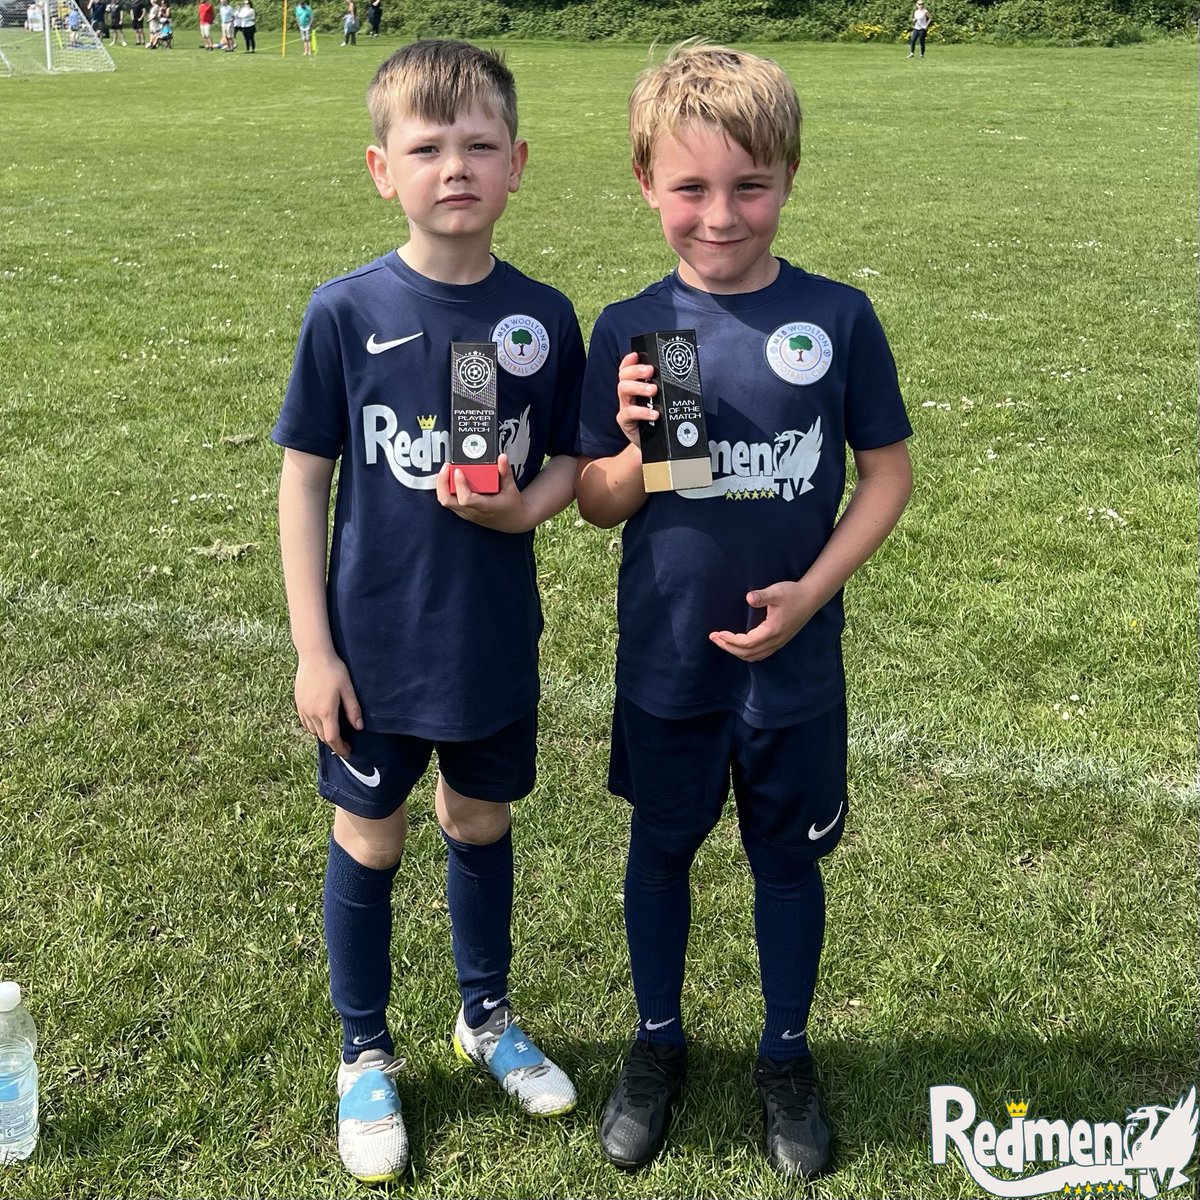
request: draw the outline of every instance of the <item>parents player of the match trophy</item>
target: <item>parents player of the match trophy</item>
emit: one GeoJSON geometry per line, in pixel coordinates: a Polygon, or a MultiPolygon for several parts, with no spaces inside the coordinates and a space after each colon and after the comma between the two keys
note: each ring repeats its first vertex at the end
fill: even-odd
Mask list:
{"type": "Polygon", "coordinates": [[[646,492],[693,489],[712,484],[711,461],[704,415],[696,335],[692,329],[644,333],[631,338],[631,349],[638,354],[639,362],[653,366],[658,393],[654,401],[647,402],[660,410],[662,418],[640,424],[640,440],[643,463],[643,479],[646,492]]]}
{"type": "Polygon", "coordinates": [[[494,494],[499,492],[497,393],[497,348],[493,342],[451,342],[451,381],[450,462],[452,470],[461,470],[469,486],[477,493],[494,494]]]}

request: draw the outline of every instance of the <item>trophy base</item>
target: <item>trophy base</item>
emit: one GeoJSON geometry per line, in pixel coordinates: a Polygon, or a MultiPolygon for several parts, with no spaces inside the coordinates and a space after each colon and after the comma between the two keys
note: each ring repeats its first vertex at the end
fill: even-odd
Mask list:
{"type": "Polygon", "coordinates": [[[461,471],[467,483],[474,492],[481,494],[497,494],[500,490],[498,468],[497,464],[457,464],[451,463],[451,484],[453,488],[453,471],[461,471]]]}
{"type": "Polygon", "coordinates": [[[676,491],[705,487],[712,483],[711,460],[706,456],[702,458],[677,459],[643,464],[643,483],[646,492],[676,491]]]}

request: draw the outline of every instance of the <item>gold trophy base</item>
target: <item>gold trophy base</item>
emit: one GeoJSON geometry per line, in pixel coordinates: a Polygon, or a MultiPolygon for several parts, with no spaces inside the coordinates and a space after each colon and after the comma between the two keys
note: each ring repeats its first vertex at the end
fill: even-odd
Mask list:
{"type": "Polygon", "coordinates": [[[711,460],[706,456],[702,458],[693,458],[647,463],[643,463],[643,479],[645,492],[653,492],[684,490],[705,487],[712,483],[711,460]]]}

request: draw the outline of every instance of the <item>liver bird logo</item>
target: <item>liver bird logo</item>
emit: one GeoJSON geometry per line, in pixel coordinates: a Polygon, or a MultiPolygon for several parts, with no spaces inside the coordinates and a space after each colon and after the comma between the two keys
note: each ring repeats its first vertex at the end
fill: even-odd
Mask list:
{"type": "Polygon", "coordinates": [[[518,482],[523,474],[530,448],[530,406],[527,406],[518,418],[512,418],[501,423],[498,432],[498,450],[508,456],[513,479],[518,482]]]}
{"type": "Polygon", "coordinates": [[[820,416],[816,418],[812,426],[803,434],[796,430],[787,430],[776,435],[774,442],[774,473],[776,480],[782,482],[782,499],[789,500],[814,488],[810,480],[818,465],[823,441],[820,416]]]}
{"type": "Polygon", "coordinates": [[[1171,1190],[1189,1181],[1184,1171],[1196,1150],[1198,1120],[1196,1091],[1194,1087],[1171,1108],[1159,1105],[1146,1105],[1129,1112],[1124,1133],[1126,1166],[1143,1170],[1139,1180],[1142,1195],[1153,1198],[1159,1193],[1156,1180],[1169,1179],[1171,1190]],[[1135,1137],[1139,1126],[1145,1126],[1135,1137]]]}

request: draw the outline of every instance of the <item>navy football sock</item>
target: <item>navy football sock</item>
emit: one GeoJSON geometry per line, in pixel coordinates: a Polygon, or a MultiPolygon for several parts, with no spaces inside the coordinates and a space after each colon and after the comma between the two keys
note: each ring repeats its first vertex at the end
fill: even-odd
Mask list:
{"type": "Polygon", "coordinates": [[[758,1048],[759,1055],[779,1062],[809,1056],[806,1027],[814,992],[824,933],[824,890],[817,862],[798,860],[788,861],[775,854],[766,868],[759,855],[750,856],[755,879],[755,926],[765,1007],[764,1027],[758,1048]]]}
{"type": "Polygon", "coordinates": [[[461,842],[442,832],[449,854],[446,895],[452,930],[452,945],[466,1022],[472,1029],[483,1025],[506,997],[512,955],[511,916],[513,893],[513,847],[510,827],[498,841],[483,846],[461,842]]]}
{"type": "Polygon", "coordinates": [[[681,1010],[681,996],[691,913],[689,874],[696,848],[682,847],[673,852],[665,850],[642,831],[635,813],[632,820],[624,890],[624,914],[632,977],[639,1016],[637,1039],[660,1045],[683,1045],[685,1041],[681,1010]]]}
{"type": "Polygon", "coordinates": [[[379,1049],[394,1054],[394,1044],[385,1019],[391,981],[390,949],[392,884],[399,865],[380,870],[359,863],[331,837],[324,891],[324,929],[330,967],[330,989],[332,1001],[341,1018],[343,1030],[343,1059],[352,1063],[364,1049],[379,1049]]]}

